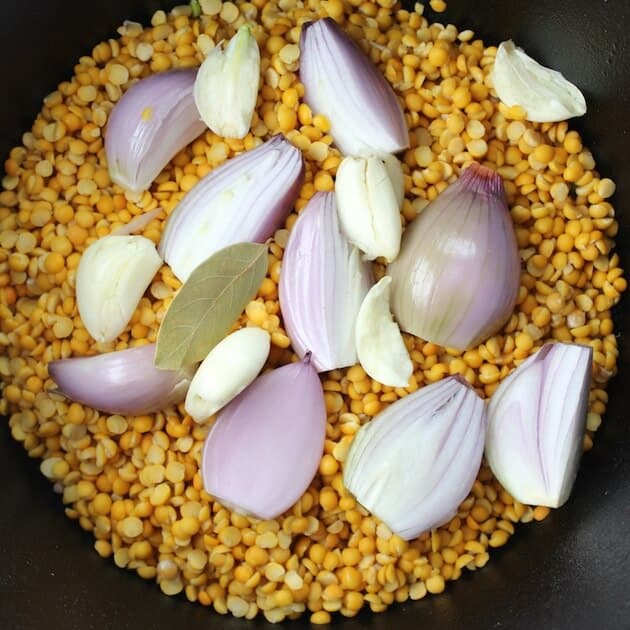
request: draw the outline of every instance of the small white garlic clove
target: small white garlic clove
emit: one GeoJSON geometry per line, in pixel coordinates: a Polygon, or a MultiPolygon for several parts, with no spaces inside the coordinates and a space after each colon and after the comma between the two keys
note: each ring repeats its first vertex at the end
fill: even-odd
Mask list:
{"type": "Polygon", "coordinates": [[[385,275],[379,282],[370,289],[361,306],[357,319],[355,336],[359,361],[369,376],[383,384],[393,387],[407,387],[413,370],[413,366],[398,326],[394,321],[389,308],[391,277],[385,275]]]}
{"type": "Polygon", "coordinates": [[[404,175],[401,162],[393,155],[388,154],[380,156],[380,158],[385,166],[394,190],[399,209],[401,208],[405,197],[405,192],[404,175]]]}
{"type": "Polygon", "coordinates": [[[561,73],[541,65],[516,46],[511,39],[499,45],[492,73],[492,81],[496,92],[501,101],[508,106],[518,105],[526,111],[526,119],[535,122],[556,122],[584,115],[587,110],[585,98],[578,88],[566,79],[561,73]]]}
{"type": "Polygon", "coordinates": [[[212,131],[219,135],[229,138],[244,138],[249,131],[257,97],[260,78],[260,54],[258,46],[249,26],[243,25],[223,50],[221,43],[211,50],[199,69],[194,87],[194,97],[200,116],[212,131]]]}
{"type": "Polygon", "coordinates": [[[202,423],[242,392],[256,377],[266,362],[270,349],[270,337],[268,331],[255,327],[241,329],[229,335],[213,348],[201,364],[191,382],[185,401],[186,412],[198,423],[202,423]]]}
{"type": "Polygon", "coordinates": [[[79,313],[84,325],[92,337],[99,342],[109,342],[114,340],[127,326],[142,296],[156,273],[163,263],[152,241],[142,236],[109,235],[96,241],[84,251],[78,266],[76,280],[76,296],[79,313]]]}
{"type": "Polygon", "coordinates": [[[342,229],[349,241],[363,251],[366,259],[371,260],[383,256],[389,263],[398,256],[402,232],[400,216],[400,179],[395,186],[392,181],[385,163],[378,157],[361,158],[347,157],[342,160],[337,172],[335,190],[337,206],[342,229]]]}

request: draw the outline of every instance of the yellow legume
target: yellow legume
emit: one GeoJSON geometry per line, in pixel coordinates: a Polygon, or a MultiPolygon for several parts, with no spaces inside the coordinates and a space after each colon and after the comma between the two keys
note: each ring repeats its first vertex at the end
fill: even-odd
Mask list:
{"type": "MultiPolygon", "coordinates": [[[[431,26],[420,13],[403,11],[388,0],[358,5],[326,0],[317,9],[292,3],[201,1],[203,21],[190,18],[188,9],[155,12],[148,27],[126,23],[124,39],[100,43],[76,66],[75,76],[46,99],[41,115],[7,159],[0,197],[0,336],[9,352],[0,358],[0,413],[8,415],[11,433],[32,456],[41,457],[41,472],[59,487],[69,514],[96,536],[95,551],[147,579],[157,579],[164,594],[178,594],[234,616],[279,621],[308,609],[313,624],[330,623],[332,612],[351,617],[364,607],[379,612],[393,603],[440,593],[465,570],[481,567],[489,560],[488,549],[506,545],[517,521],[544,520],[549,508],[515,504],[483,465],[471,494],[452,521],[414,542],[406,543],[365,511],[343,486],[343,468],[352,440],[360,426],[401,397],[450,374],[461,374],[487,398],[512,369],[550,339],[592,344],[595,382],[589,403],[587,449],[606,409],[605,383],[615,371],[617,351],[611,310],[627,287],[617,256],[610,253],[618,228],[609,199],[615,194],[615,182],[600,175],[579,134],[564,123],[530,124],[523,109],[499,104],[488,80],[495,50],[484,48],[471,31],[431,26]],[[75,302],[76,269],[85,246],[142,212],[161,205],[168,215],[200,179],[230,158],[281,131],[303,152],[306,178],[294,211],[270,241],[270,271],[236,325],[261,327],[270,332],[272,347],[268,368],[288,363],[293,357],[277,299],[283,252],[298,213],[317,191],[332,191],[340,160],[330,120],[304,103],[305,90],[298,78],[300,25],[326,13],[361,41],[378,43],[370,52],[398,93],[410,132],[410,148],[400,155],[405,171],[404,221],[409,222],[476,158],[501,173],[524,262],[517,308],[503,330],[477,347],[461,352],[404,336],[415,370],[407,389],[388,388],[370,378],[358,364],[322,376],[328,418],[325,448],[315,480],[295,505],[279,518],[260,522],[227,509],[204,491],[198,461],[208,428],[194,425],[179,406],[166,412],[134,416],[101,413],[55,395],[45,365],[54,359],[103,352],[83,327],[75,302]],[[227,39],[247,21],[260,43],[264,80],[250,132],[243,140],[223,139],[209,130],[174,158],[148,192],[137,198],[112,187],[102,146],[108,115],[131,81],[146,74],[195,65],[220,39],[227,39]]],[[[158,273],[134,314],[130,327],[107,351],[154,341],[168,305],[181,285],[166,268],[158,273]]],[[[166,216],[153,220],[143,234],[158,243],[166,216]]],[[[431,1],[434,12],[445,10],[444,0],[431,1]]],[[[149,120],[155,113],[148,107],[142,115],[149,120]]]]}

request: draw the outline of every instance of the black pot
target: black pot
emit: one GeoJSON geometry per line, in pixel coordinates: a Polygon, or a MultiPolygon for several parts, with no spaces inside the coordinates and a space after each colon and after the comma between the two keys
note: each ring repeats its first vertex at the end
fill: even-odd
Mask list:
{"type": "MultiPolygon", "coordinates": [[[[585,456],[570,503],[541,523],[522,526],[504,550],[493,552],[489,566],[448,586],[446,594],[392,607],[387,613],[335,620],[333,625],[348,630],[367,628],[484,630],[630,628],[630,457],[629,390],[625,386],[630,374],[630,349],[623,336],[630,331],[630,308],[626,303],[615,311],[621,349],[619,372],[610,389],[610,405],[592,451],[585,456]]],[[[38,470],[38,462],[29,461],[4,424],[0,429],[0,475],[3,501],[0,517],[0,628],[8,630],[50,628],[86,630],[175,628],[223,628],[243,630],[270,626],[263,621],[247,622],[221,616],[181,598],[166,598],[155,585],[100,559],[94,551],[92,538],[64,517],[61,501],[38,470]]],[[[584,91],[590,108],[587,116],[572,123],[594,152],[600,172],[618,183],[614,201],[620,221],[618,248],[624,269],[630,270],[630,0],[450,0],[447,13],[437,18],[474,30],[489,43],[512,38],[538,60],[560,71],[584,91]]],[[[97,42],[112,35],[124,19],[145,20],[161,4],[154,0],[65,1],[31,0],[15,3],[4,0],[0,5],[0,76],[7,91],[0,99],[0,155],[5,156],[30,126],[44,96],[70,75],[74,62],[97,42]]],[[[308,626],[306,619],[287,625],[292,628],[308,626]]]]}

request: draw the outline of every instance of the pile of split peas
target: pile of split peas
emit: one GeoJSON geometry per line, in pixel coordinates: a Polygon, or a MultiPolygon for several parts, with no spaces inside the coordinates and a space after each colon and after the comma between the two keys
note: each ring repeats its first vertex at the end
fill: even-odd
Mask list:
{"type": "MultiPolygon", "coordinates": [[[[72,77],[47,97],[33,125],[7,159],[0,197],[0,414],[8,416],[11,431],[61,495],[67,515],[93,534],[98,554],[157,583],[166,595],[179,594],[223,614],[280,621],[308,612],[313,623],[327,623],[335,611],[351,618],[365,607],[379,613],[392,604],[443,592],[447,582],[487,564],[491,550],[505,544],[518,523],[544,519],[550,510],[516,503],[483,466],[470,494],[450,523],[407,543],[359,506],[343,487],[342,468],[356,430],[395,400],[450,374],[461,374],[486,398],[517,364],[550,339],[588,344],[595,352],[585,449],[589,449],[607,403],[606,383],[615,373],[618,352],[610,312],[627,286],[613,247],[618,228],[610,201],[616,186],[597,172],[594,157],[567,123],[536,124],[525,121],[522,109],[505,107],[495,99],[489,75],[497,49],[452,25],[428,24],[419,5],[410,13],[392,0],[256,0],[240,3],[201,0],[202,16],[194,20],[187,5],[154,13],[149,27],[126,21],[117,38],[101,42],[75,65],[72,77]],[[279,131],[304,152],[307,176],[295,208],[270,245],[268,275],[237,325],[260,325],[271,333],[270,367],[289,362],[293,356],[278,306],[278,283],[288,232],[314,192],[332,190],[341,155],[332,145],[329,121],[303,103],[304,88],[298,81],[300,26],[307,20],[330,15],[360,44],[396,90],[404,107],[412,145],[403,155],[406,196],[402,213],[408,223],[474,159],[499,172],[504,180],[524,267],[516,310],[502,332],[473,349],[461,353],[404,335],[415,369],[409,388],[395,389],[371,380],[359,365],[322,375],[328,416],[327,439],[318,474],[300,501],[278,520],[258,521],[228,511],[204,492],[199,469],[202,444],[209,428],[194,424],[181,406],[152,415],[127,417],[103,414],[57,395],[46,365],[55,359],[117,350],[155,342],[158,326],[180,284],[165,265],[156,276],[127,329],[114,344],[97,344],[90,338],[77,313],[74,282],[81,254],[89,244],[140,214],[160,206],[165,212],[146,226],[142,234],[157,243],[167,215],[203,176],[232,156],[256,146],[279,131]],[[261,50],[263,82],[250,133],[244,140],[228,140],[207,132],[174,158],[149,191],[135,198],[110,181],[102,141],[109,113],[131,83],[154,72],[199,65],[206,52],[246,22],[252,23],[261,50]]],[[[443,11],[445,2],[434,0],[431,7],[443,11]]],[[[378,278],[385,269],[375,264],[378,278]]]]}

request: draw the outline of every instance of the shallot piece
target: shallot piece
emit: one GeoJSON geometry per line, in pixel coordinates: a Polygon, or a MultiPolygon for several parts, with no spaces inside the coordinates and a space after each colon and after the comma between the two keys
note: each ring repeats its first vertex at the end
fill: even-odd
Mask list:
{"type": "Polygon", "coordinates": [[[332,18],[325,18],[303,24],[300,37],[300,79],[305,89],[305,101],[315,113],[323,114],[329,119],[335,144],[344,155],[358,157],[378,156],[400,152],[409,146],[409,138],[404,114],[395,92],[379,70],[332,18]]]}
{"type": "Polygon", "coordinates": [[[507,205],[502,179],[499,174],[474,162],[462,175],[423,210],[404,231],[399,257],[388,267],[387,274],[392,277],[392,311],[402,330],[439,345],[464,350],[482,342],[500,330],[514,310],[520,285],[520,258],[512,221],[507,205]]]}
{"type": "Polygon", "coordinates": [[[85,357],[80,357],[57,360],[48,364],[49,375],[56,383],[60,391],[70,399],[111,414],[138,415],[161,411],[184,400],[196,366],[191,366],[178,370],[159,370],[154,364],[155,344],[148,344],[143,346],[85,357]]]}
{"type": "Polygon", "coordinates": [[[154,180],[173,157],[206,129],[205,123],[201,120],[194,101],[193,92],[197,69],[186,69],[154,74],[135,83],[120,99],[110,114],[105,136],[105,148],[110,175],[113,181],[132,193],[139,193],[149,188],[154,180]]]}
{"type": "Polygon", "coordinates": [[[322,455],[326,430],[326,412],[323,391],[318,375],[308,355],[302,360],[264,373],[220,412],[204,444],[201,467],[204,489],[225,506],[244,514],[264,519],[276,518],[292,506],[307,489],[316,472],[322,455]]]}
{"type": "Polygon", "coordinates": [[[593,351],[590,346],[564,343],[545,344],[537,353],[531,356],[502,381],[490,400],[488,411],[489,425],[486,446],[486,459],[497,479],[515,499],[522,503],[557,508],[566,502],[574,484],[581,456],[587,413],[593,351]]]}
{"type": "Polygon", "coordinates": [[[279,299],[286,329],[296,353],[302,358],[311,351],[313,363],[320,372],[352,365],[358,361],[355,340],[355,326],[360,307],[373,281],[370,265],[362,260],[360,251],[349,244],[340,229],[334,193],[315,193],[301,213],[290,234],[283,258],[279,287],[279,299]]]}
{"type": "Polygon", "coordinates": [[[303,161],[301,152],[279,134],[257,147],[229,160],[206,175],[182,200],[168,218],[159,246],[159,251],[179,279],[184,283],[195,268],[216,252],[228,246],[241,242],[263,242],[279,228],[294,205],[303,180],[303,161]]]}
{"type": "Polygon", "coordinates": [[[386,523],[393,532],[408,540],[447,522],[456,514],[458,507],[470,491],[480,467],[486,432],[487,419],[485,403],[461,377],[454,376],[424,387],[392,404],[371,421],[361,427],[354,438],[344,468],[343,476],[344,484],[363,506],[386,523]]]}

